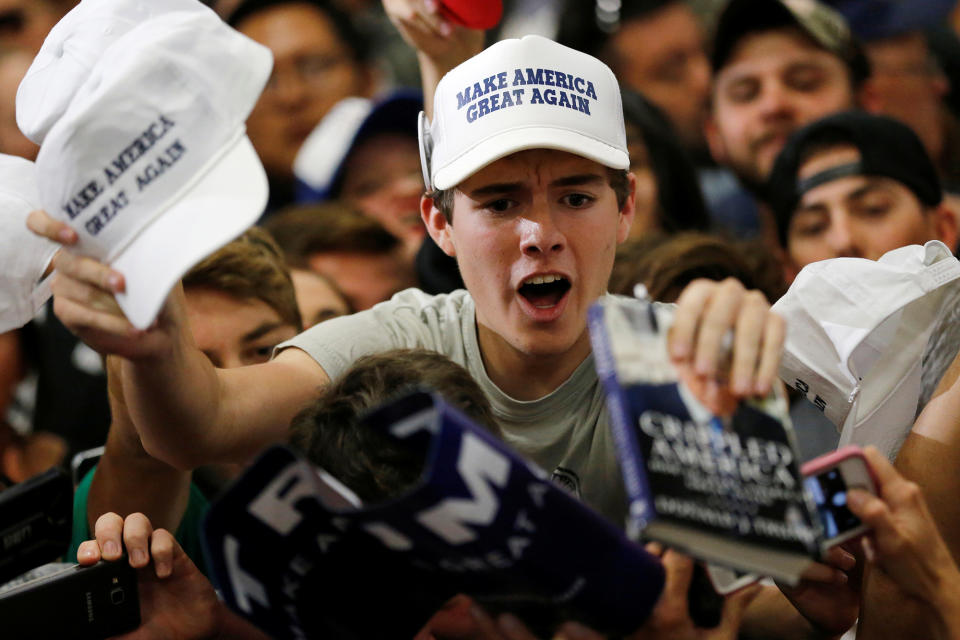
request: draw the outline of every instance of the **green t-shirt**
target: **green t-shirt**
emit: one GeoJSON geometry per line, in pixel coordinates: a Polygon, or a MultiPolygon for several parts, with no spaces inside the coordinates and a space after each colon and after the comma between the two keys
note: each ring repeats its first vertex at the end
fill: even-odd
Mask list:
{"type": "MultiPolygon", "coordinates": [[[[205,557],[203,553],[200,537],[202,520],[209,506],[209,502],[195,485],[191,482],[187,507],[175,534],[175,538],[187,554],[205,576],[208,572],[205,557]]],[[[88,522],[87,513],[88,496],[96,468],[95,466],[86,475],[75,489],[73,505],[73,520],[71,544],[65,559],[75,563],[79,545],[86,540],[93,538],[88,522]]]]}

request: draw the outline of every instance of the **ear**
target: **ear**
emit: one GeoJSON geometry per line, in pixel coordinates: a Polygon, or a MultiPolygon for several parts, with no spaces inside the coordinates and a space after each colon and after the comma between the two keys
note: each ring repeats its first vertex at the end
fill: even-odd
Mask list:
{"type": "Polygon", "coordinates": [[[714,115],[711,111],[707,116],[704,121],[703,129],[706,142],[711,155],[715,162],[720,165],[724,165],[728,164],[728,155],[714,115]]]}
{"type": "Polygon", "coordinates": [[[788,251],[778,245],[777,250],[777,256],[782,266],[784,282],[788,287],[791,286],[794,280],[799,273],[801,269],[790,256],[788,251]]]}
{"type": "Polygon", "coordinates": [[[636,213],[635,205],[636,183],[636,176],[632,172],[628,172],[628,194],[623,207],[619,213],[619,219],[617,233],[617,245],[621,244],[628,238],[636,213]]]}
{"type": "Polygon", "coordinates": [[[954,197],[945,196],[945,199],[930,213],[933,217],[932,221],[934,226],[933,231],[937,239],[942,241],[953,252],[957,251],[958,235],[958,215],[960,215],[960,200],[954,197]]]}
{"type": "Polygon", "coordinates": [[[433,199],[426,195],[422,195],[420,203],[421,216],[428,233],[439,248],[450,257],[456,257],[456,250],[451,234],[451,229],[452,225],[435,205],[433,199]]]}

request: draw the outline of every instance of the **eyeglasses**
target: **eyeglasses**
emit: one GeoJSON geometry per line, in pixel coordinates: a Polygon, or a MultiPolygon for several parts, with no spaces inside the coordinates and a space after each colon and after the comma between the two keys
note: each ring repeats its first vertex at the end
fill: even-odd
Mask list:
{"type": "Polygon", "coordinates": [[[334,74],[350,62],[349,56],[323,53],[321,54],[311,54],[298,57],[289,65],[276,64],[265,88],[265,92],[279,90],[282,80],[292,77],[295,81],[312,89],[323,89],[329,82],[334,74]]]}

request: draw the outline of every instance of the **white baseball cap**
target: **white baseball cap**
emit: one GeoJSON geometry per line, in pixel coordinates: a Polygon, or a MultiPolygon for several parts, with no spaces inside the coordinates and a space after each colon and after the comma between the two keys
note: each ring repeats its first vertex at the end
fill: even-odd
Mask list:
{"type": "Polygon", "coordinates": [[[41,280],[59,246],[30,232],[26,225],[26,218],[30,211],[40,208],[35,164],[20,157],[0,154],[0,333],[16,329],[29,322],[50,296],[49,279],[41,280]]]}
{"type": "Polygon", "coordinates": [[[246,134],[243,124],[265,85],[272,67],[271,51],[228,27],[212,12],[173,12],[149,19],[113,42],[83,79],[67,109],[47,133],[37,159],[42,208],[76,230],[80,239],[75,250],[110,264],[126,277],[126,292],[116,298],[131,323],[142,329],[151,323],[171,288],[192,265],[242,232],[256,221],[265,206],[268,190],[265,172],[246,134]]]}
{"type": "Polygon", "coordinates": [[[518,151],[541,148],[567,151],[615,169],[628,169],[629,163],[619,85],[611,70],[596,58],[536,35],[500,41],[447,73],[436,87],[433,121],[428,124],[423,113],[420,117],[420,146],[424,180],[428,189],[446,189],[454,186],[488,164],[518,151]]]}
{"type": "Polygon", "coordinates": [[[888,252],[877,261],[855,258],[838,258],[809,264],[801,271],[786,294],[772,308],[789,320],[780,376],[788,384],[803,392],[841,431],[840,444],[874,445],[893,459],[913,423],[920,393],[921,358],[931,333],[942,311],[949,289],[960,286],[960,264],[943,242],[931,241],[922,246],[911,245],[888,252]]]}
{"type": "Polygon", "coordinates": [[[177,11],[188,11],[213,14],[212,10],[197,0],[83,0],[62,18],[50,31],[19,87],[17,98],[17,123],[24,135],[37,144],[41,144],[48,131],[64,113],[78,90],[105,50],[118,39],[135,27],[156,16],[177,11]]]}

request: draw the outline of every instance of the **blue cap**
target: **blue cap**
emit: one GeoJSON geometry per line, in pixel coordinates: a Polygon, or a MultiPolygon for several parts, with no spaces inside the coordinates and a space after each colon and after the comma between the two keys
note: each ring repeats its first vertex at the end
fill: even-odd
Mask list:
{"type": "Polygon", "coordinates": [[[296,178],[296,200],[301,203],[320,202],[336,198],[339,194],[347,159],[358,144],[378,134],[395,133],[409,136],[416,142],[418,117],[423,107],[422,95],[417,91],[399,90],[378,101],[361,98],[346,98],[332,108],[301,146],[294,164],[294,174],[296,178]]]}

